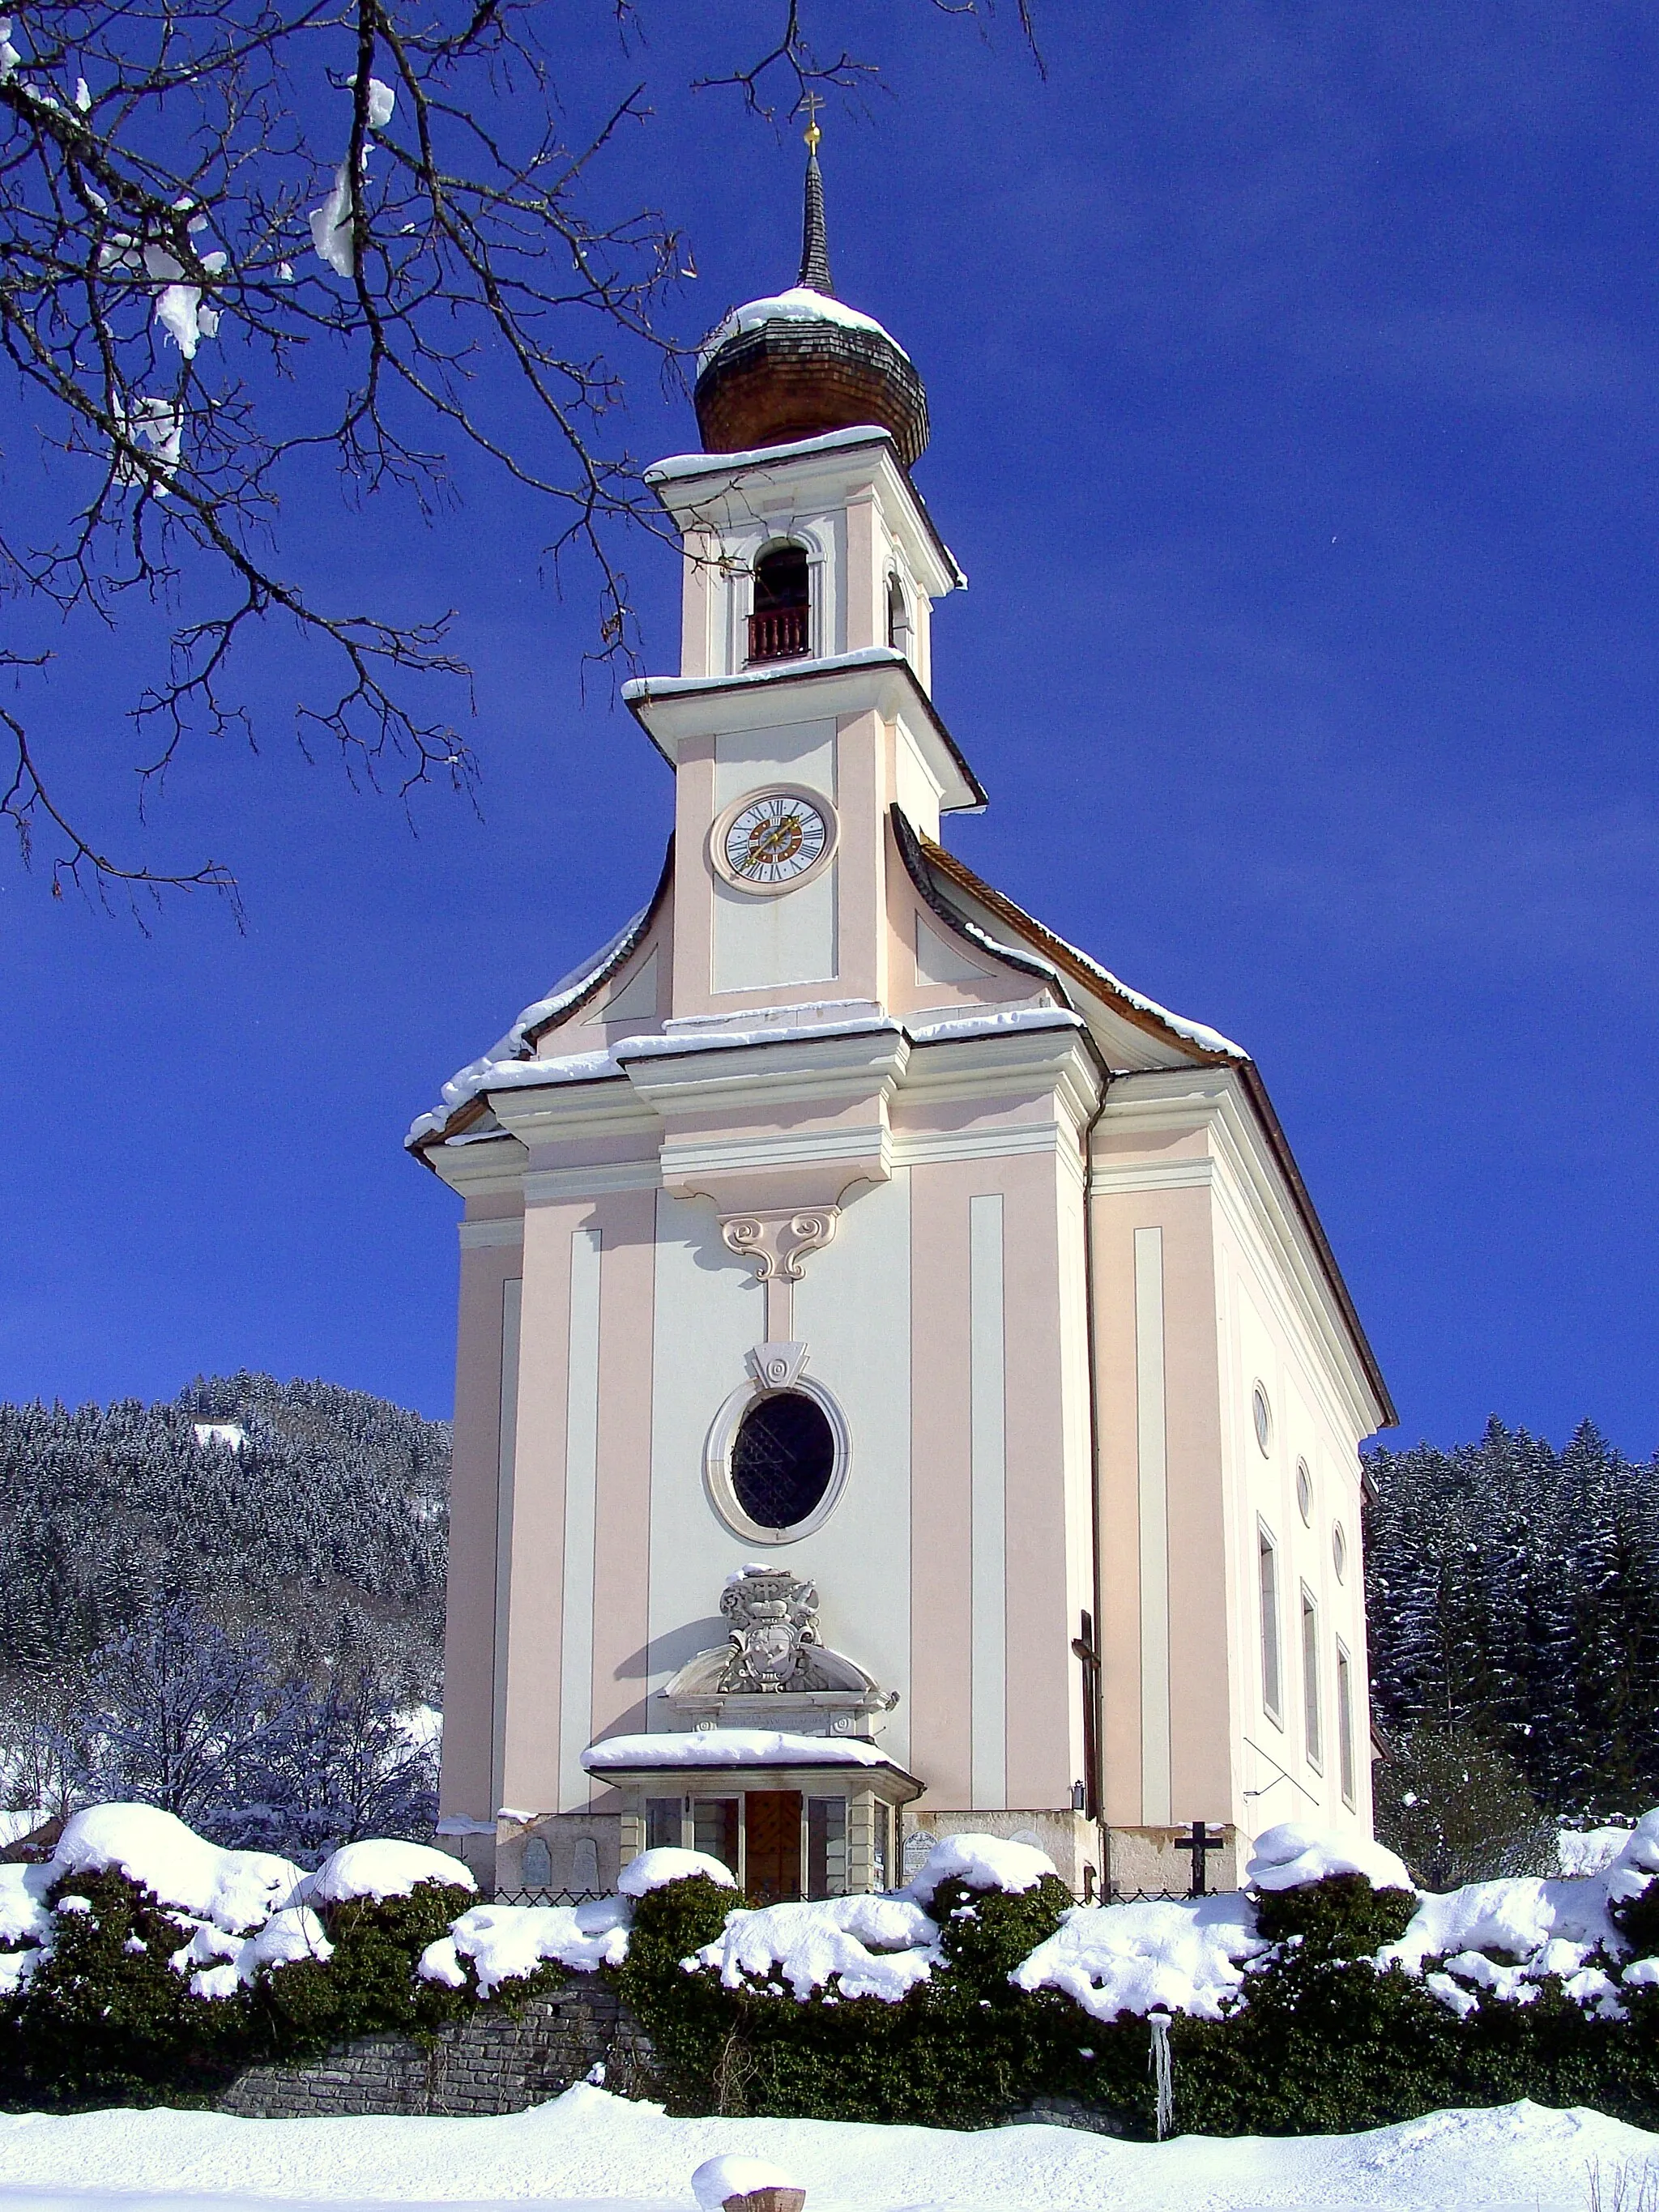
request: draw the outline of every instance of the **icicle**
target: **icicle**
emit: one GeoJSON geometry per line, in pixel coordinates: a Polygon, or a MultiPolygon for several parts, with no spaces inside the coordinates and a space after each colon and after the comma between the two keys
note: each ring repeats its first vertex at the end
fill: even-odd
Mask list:
{"type": "Polygon", "coordinates": [[[1155,2078],[1157,2139],[1161,2142],[1170,2132],[1173,2118],[1172,2060],[1170,2037],[1172,2016],[1166,2012],[1154,2011],[1147,2015],[1151,2035],[1148,2070],[1155,2078]]]}

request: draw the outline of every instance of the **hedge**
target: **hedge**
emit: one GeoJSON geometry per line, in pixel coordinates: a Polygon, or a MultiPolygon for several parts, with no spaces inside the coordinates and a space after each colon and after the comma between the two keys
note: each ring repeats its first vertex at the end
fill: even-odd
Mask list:
{"type": "MultiPolygon", "coordinates": [[[[637,1901],[626,1962],[604,1970],[651,2039],[658,2068],[656,2091],[677,2113],[752,2113],[976,2127],[997,2124],[1040,2098],[1076,2100],[1108,2128],[1145,2137],[1154,2124],[1147,2024],[1137,2016],[1102,2023],[1056,1991],[1017,1989],[1010,1972],[1055,1929],[1073,1900],[1054,1877],[1018,1896],[942,1883],[931,1906],[945,1962],[901,2000],[780,1994],[776,1980],[728,1986],[692,1955],[720,1936],[733,1894],[702,1875],[653,1891],[637,1901]]],[[[1242,2000],[1220,2021],[1176,2016],[1171,2033],[1177,2131],[1281,2135],[1367,2129],[1437,2111],[1528,2099],[1550,2106],[1584,2105],[1649,2129],[1659,2127],[1659,1986],[1627,1989],[1624,2020],[1595,2017],[1547,1976],[1534,2002],[1502,2002],[1485,1993],[1462,2020],[1398,1966],[1379,1972],[1369,1955],[1401,1934],[1415,1900],[1342,1875],[1256,1899],[1257,1929],[1273,1947],[1247,1966],[1242,2000]]],[[[229,1999],[198,1998],[167,1962],[190,1933],[125,1875],[64,1877],[48,1895],[84,1898],[87,1909],[57,1914],[55,1950],[0,2013],[0,2102],[62,2110],[106,2103],[212,2102],[231,2075],[248,2063],[305,2060],[365,2033],[394,2031],[424,2039],[483,2003],[471,1978],[457,1990],[416,1978],[419,1954],[474,1900],[465,1890],[428,1881],[404,1898],[320,1907],[334,1954],[276,1966],[229,1999]]],[[[1640,1950],[1659,1949],[1659,1879],[1618,1908],[1622,1934],[1640,1950]]],[[[489,2002],[504,2011],[572,1977],[549,1965],[489,2002]]]]}

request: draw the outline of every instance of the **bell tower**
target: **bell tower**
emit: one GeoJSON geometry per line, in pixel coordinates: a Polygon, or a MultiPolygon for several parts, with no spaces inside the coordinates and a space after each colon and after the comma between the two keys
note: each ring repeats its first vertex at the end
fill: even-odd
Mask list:
{"type": "Polygon", "coordinates": [[[705,342],[695,395],[701,447],[647,472],[684,544],[679,668],[627,686],[628,705],[676,774],[674,846],[641,910],[449,1082],[406,1142],[464,1200],[441,1828],[508,1888],[605,1887],[647,1844],[712,1850],[756,1898],[837,1895],[891,1885],[937,1834],[964,1828],[1042,1845],[1077,1892],[1176,1885],[1198,1821],[1236,1881],[1251,1832],[1290,1816],[1368,1826],[1359,1437],[1391,1414],[1385,1389],[1257,1071],[1240,1046],[1141,995],[974,872],[940,842],[941,818],[985,799],[932,699],[933,611],[964,580],[911,480],[928,440],[927,397],[910,357],[884,328],[833,293],[815,128],[810,129],[799,281],[729,313],[705,342]]]}
{"type": "Polygon", "coordinates": [[[981,806],[985,796],[930,701],[933,602],[966,582],[909,478],[928,437],[926,392],[909,357],[878,322],[839,301],[831,289],[816,123],[809,128],[800,274],[790,290],[737,307],[704,343],[694,400],[704,451],[659,464],[647,473],[684,544],[680,673],[627,685],[627,702],[677,773],[673,1018],[712,1020],[793,1005],[888,1005],[890,951],[884,928],[888,812],[895,802],[925,835],[936,838],[942,812],[981,806]]]}

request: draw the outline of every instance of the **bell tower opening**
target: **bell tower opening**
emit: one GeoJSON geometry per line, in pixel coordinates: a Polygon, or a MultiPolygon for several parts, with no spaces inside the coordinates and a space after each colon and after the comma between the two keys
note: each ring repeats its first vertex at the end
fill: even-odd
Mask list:
{"type": "Polygon", "coordinates": [[[748,658],[750,664],[807,657],[811,651],[809,564],[805,548],[787,543],[770,549],[757,562],[754,575],[753,610],[750,617],[748,658]]]}
{"type": "Polygon", "coordinates": [[[896,573],[890,573],[888,579],[886,623],[888,645],[908,656],[911,649],[912,636],[909,611],[902,585],[896,573]]]}

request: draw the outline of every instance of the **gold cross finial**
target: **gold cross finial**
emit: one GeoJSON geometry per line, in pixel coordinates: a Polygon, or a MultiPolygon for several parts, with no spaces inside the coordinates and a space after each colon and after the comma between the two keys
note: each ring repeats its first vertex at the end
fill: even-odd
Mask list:
{"type": "Polygon", "coordinates": [[[800,106],[806,112],[808,119],[804,138],[810,152],[815,154],[822,135],[817,122],[817,111],[823,103],[822,97],[814,92],[808,92],[802,96],[800,106]]]}

